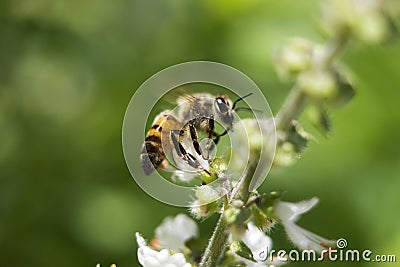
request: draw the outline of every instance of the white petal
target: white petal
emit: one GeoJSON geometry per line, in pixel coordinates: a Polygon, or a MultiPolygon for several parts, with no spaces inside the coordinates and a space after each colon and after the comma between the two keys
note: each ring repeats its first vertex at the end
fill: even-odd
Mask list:
{"type": "Polygon", "coordinates": [[[147,245],[144,239],[141,235],[140,233],[136,232],[135,234],[137,243],[139,246],[140,247],[145,246],[147,245]]]}
{"type": "MultiPolygon", "coordinates": [[[[177,253],[172,255],[171,255],[168,260],[168,263],[172,265],[170,266],[182,267],[187,266],[188,263],[187,263],[185,258],[183,254],[181,253],[177,253]]],[[[189,266],[191,266],[190,263],[189,266]]],[[[168,264],[167,266],[169,266],[168,264]]]]}
{"type": "Polygon", "coordinates": [[[203,159],[203,157],[197,154],[197,153],[194,149],[193,143],[190,139],[186,138],[185,137],[182,144],[186,151],[195,157],[199,164],[200,164],[201,168],[194,168],[192,167],[179,156],[177,154],[174,150],[172,153],[172,155],[177,168],[177,169],[189,174],[196,174],[196,176],[199,172],[199,170],[204,169],[208,170],[210,166],[208,160],[203,159]]]}
{"type": "Polygon", "coordinates": [[[326,239],[307,230],[299,226],[292,222],[287,222],[283,224],[288,235],[290,240],[299,248],[303,250],[313,250],[320,253],[325,249],[329,247],[334,247],[337,241],[331,240],[326,239]]]}
{"type": "Polygon", "coordinates": [[[158,239],[162,248],[167,248],[179,251],[183,250],[185,242],[190,239],[194,237],[198,236],[198,229],[197,225],[191,218],[184,214],[178,214],[175,218],[171,217],[166,217],[160,226],[157,227],[155,231],[156,238],[158,239]]]}
{"type": "MultiPolygon", "coordinates": [[[[138,233],[136,233],[136,237],[139,247],[137,252],[138,256],[138,260],[140,264],[144,267],[190,267],[191,265],[187,263],[183,254],[182,253],[172,254],[166,249],[160,250],[162,251],[157,251],[146,245],[144,238],[138,233]]],[[[177,225],[185,224],[187,223],[186,219],[182,219],[180,216],[177,221],[177,225]]]]}
{"type": "Polygon", "coordinates": [[[156,258],[158,252],[154,250],[149,247],[145,246],[146,247],[140,247],[137,252],[138,256],[138,260],[143,266],[145,258],[156,258]]]}
{"type": "Polygon", "coordinates": [[[144,265],[144,261],[145,257],[143,253],[143,249],[141,248],[139,248],[137,252],[137,254],[138,260],[141,265],[144,265]]]}
{"type": "Polygon", "coordinates": [[[315,197],[309,200],[296,203],[292,203],[279,201],[275,206],[275,213],[279,218],[284,226],[289,238],[293,243],[294,245],[303,250],[313,250],[320,254],[326,248],[335,246],[335,241],[326,239],[307,230],[294,223],[300,218],[300,215],[308,211],[315,206],[318,202],[318,198],[315,197]]]}
{"type": "Polygon", "coordinates": [[[156,258],[157,256],[158,261],[163,262],[167,262],[170,256],[170,254],[168,250],[166,249],[165,249],[161,250],[161,251],[157,253],[156,258]]]}
{"type": "Polygon", "coordinates": [[[252,222],[248,224],[248,228],[245,233],[243,239],[243,241],[246,245],[252,251],[254,259],[259,262],[265,262],[267,259],[271,250],[272,246],[272,239],[259,229],[258,229],[252,222]]]}
{"type": "Polygon", "coordinates": [[[145,267],[162,267],[162,266],[159,261],[158,262],[155,258],[151,258],[151,257],[149,258],[145,258],[143,263],[140,263],[145,267]]]}
{"type": "Polygon", "coordinates": [[[293,203],[280,201],[276,204],[275,209],[276,209],[275,214],[283,221],[289,221],[296,222],[300,217],[300,215],[307,212],[312,208],[319,202],[318,198],[314,197],[314,198],[296,203],[293,203]]]}
{"type": "Polygon", "coordinates": [[[183,254],[181,253],[175,253],[177,254],[173,254],[170,258],[170,261],[175,263],[177,266],[181,266],[185,264],[186,262],[186,261],[183,254]]]}

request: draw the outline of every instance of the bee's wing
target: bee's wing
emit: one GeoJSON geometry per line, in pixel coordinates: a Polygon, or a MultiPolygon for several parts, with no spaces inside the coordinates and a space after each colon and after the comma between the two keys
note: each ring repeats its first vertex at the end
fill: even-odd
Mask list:
{"type": "Polygon", "coordinates": [[[163,100],[164,100],[168,103],[176,105],[177,104],[181,104],[182,102],[195,99],[195,97],[187,88],[183,87],[179,87],[173,90],[165,96],[163,100]]]}
{"type": "Polygon", "coordinates": [[[186,103],[195,102],[202,98],[214,98],[216,97],[211,94],[206,92],[200,92],[196,91],[194,92],[191,88],[184,85],[174,89],[164,97],[165,101],[171,104],[176,104],[180,105],[186,103]]]}
{"type": "Polygon", "coordinates": [[[187,102],[195,102],[197,98],[195,94],[192,94],[188,93],[186,94],[182,94],[178,96],[176,101],[178,105],[180,105],[187,102]]]}

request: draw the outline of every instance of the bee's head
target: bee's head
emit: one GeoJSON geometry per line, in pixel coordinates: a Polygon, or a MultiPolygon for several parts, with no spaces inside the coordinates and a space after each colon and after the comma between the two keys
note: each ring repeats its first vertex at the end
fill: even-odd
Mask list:
{"type": "Polygon", "coordinates": [[[215,119],[223,124],[223,126],[227,128],[228,132],[231,128],[232,130],[233,122],[233,110],[231,106],[229,98],[225,95],[223,95],[215,98],[214,105],[216,113],[216,118],[215,119]]]}
{"type": "MultiPolygon", "coordinates": [[[[214,104],[217,116],[217,121],[219,121],[226,127],[226,131],[228,131],[232,129],[233,125],[234,117],[233,115],[235,111],[236,105],[238,102],[251,95],[253,94],[251,93],[239,98],[232,103],[234,104],[231,104],[231,102],[227,95],[222,95],[215,98],[214,104]]],[[[239,107],[241,108],[237,108],[237,110],[252,110],[248,108],[244,108],[239,107]]]]}

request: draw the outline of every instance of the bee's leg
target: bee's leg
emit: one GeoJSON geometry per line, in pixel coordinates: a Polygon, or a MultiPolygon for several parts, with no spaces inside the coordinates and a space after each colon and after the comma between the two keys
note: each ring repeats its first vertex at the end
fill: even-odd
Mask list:
{"type": "Polygon", "coordinates": [[[198,138],[196,129],[192,122],[190,122],[189,125],[189,129],[191,137],[193,144],[193,146],[195,150],[198,155],[203,157],[204,160],[206,160],[209,158],[206,158],[202,151],[200,146],[198,142],[198,138]]]}
{"type": "Polygon", "coordinates": [[[200,167],[201,167],[199,162],[198,161],[192,154],[188,153],[176,137],[176,135],[180,135],[182,131],[178,130],[172,130],[170,133],[171,139],[173,143],[175,151],[176,151],[178,156],[183,159],[186,163],[192,167],[197,169],[200,167]]]}
{"type": "Polygon", "coordinates": [[[221,136],[223,136],[227,134],[228,132],[226,129],[223,133],[219,134],[215,132],[213,132],[213,136],[215,137],[213,140],[216,145],[219,141],[221,136]]]}
{"type": "Polygon", "coordinates": [[[214,143],[212,147],[208,150],[210,151],[214,149],[214,145],[217,145],[220,139],[220,137],[225,135],[229,132],[226,130],[221,134],[216,133],[215,130],[215,126],[214,115],[211,114],[210,117],[208,128],[208,137],[210,140],[213,136],[214,137],[213,141],[214,143]]]}
{"type": "Polygon", "coordinates": [[[210,151],[214,149],[214,144],[216,144],[215,142],[210,144],[210,139],[211,141],[213,134],[214,136],[214,130],[215,126],[214,121],[214,116],[212,113],[208,122],[208,131],[207,129],[208,135],[208,139],[206,149],[207,147],[207,154],[206,159],[210,159],[209,158],[210,151]]]}

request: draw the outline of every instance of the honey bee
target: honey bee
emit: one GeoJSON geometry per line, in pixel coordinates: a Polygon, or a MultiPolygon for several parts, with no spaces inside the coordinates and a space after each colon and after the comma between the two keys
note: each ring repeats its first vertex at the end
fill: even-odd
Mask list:
{"type": "MultiPolygon", "coordinates": [[[[155,119],[150,129],[147,133],[142,149],[140,157],[141,165],[145,174],[149,175],[156,169],[160,170],[165,168],[168,164],[165,154],[172,150],[183,162],[192,168],[209,173],[199,161],[199,157],[208,160],[200,145],[198,139],[197,130],[206,133],[209,139],[212,139],[215,145],[219,142],[220,138],[228,133],[232,129],[234,121],[234,112],[240,110],[250,110],[249,108],[241,107],[235,107],[238,102],[251,95],[251,93],[239,98],[233,102],[225,95],[214,96],[210,94],[202,93],[185,95],[178,98],[176,102],[179,105],[177,115],[169,110],[161,112],[155,119]],[[215,122],[219,122],[225,129],[221,134],[215,132],[215,122]],[[194,149],[189,149],[184,145],[186,139],[188,137],[194,149]]],[[[208,149],[212,149],[211,145],[208,149]]]]}

